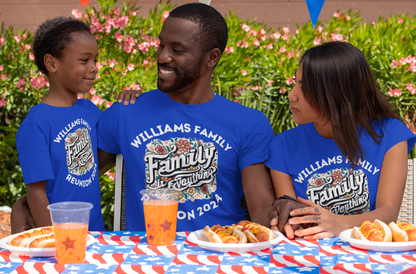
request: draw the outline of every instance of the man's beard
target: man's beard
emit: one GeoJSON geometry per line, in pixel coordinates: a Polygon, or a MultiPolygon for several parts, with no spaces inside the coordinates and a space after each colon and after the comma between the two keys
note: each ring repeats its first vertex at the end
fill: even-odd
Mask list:
{"type": "Polygon", "coordinates": [[[176,75],[176,78],[172,85],[167,86],[166,83],[164,86],[163,80],[158,77],[157,84],[158,89],[165,93],[169,93],[177,91],[182,89],[195,81],[200,78],[200,71],[202,63],[202,57],[198,62],[192,69],[184,71],[184,72],[180,74],[176,68],[168,66],[159,65],[159,62],[158,64],[158,68],[165,68],[173,70],[176,75]]]}

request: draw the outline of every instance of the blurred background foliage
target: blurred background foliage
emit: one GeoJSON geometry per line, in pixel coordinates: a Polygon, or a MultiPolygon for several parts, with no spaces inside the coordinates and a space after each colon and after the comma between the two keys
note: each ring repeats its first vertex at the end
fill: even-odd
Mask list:
{"type": "MultiPolygon", "coordinates": [[[[267,23],[242,20],[230,10],[226,18],[229,29],[229,38],[226,50],[214,72],[212,80],[213,89],[226,98],[252,108],[260,110],[268,117],[276,134],[285,130],[296,126],[291,118],[287,94],[293,86],[293,78],[298,65],[298,59],[306,49],[326,41],[347,41],[358,47],[367,58],[381,91],[385,95],[401,116],[409,122],[409,127],[415,133],[416,62],[416,18],[404,14],[381,18],[371,24],[365,23],[356,11],[335,11],[329,23],[318,21],[315,30],[310,22],[302,26],[298,25],[295,33],[290,33],[289,28],[273,29],[267,27],[267,23]]],[[[140,15],[140,7],[124,2],[122,9],[116,7],[116,0],[98,0],[99,8],[87,8],[86,14],[74,9],[71,16],[88,23],[99,43],[98,78],[91,91],[84,95],[103,110],[110,106],[119,92],[124,89],[133,89],[145,92],[156,88],[157,70],[155,52],[159,44],[157,37],[164,21],[174,6],[169,3],[159,2],[146,18],[140,15]]],[[[47,78],[39,72],[34,64],[31,49],[33,34],[21,29],[6,28],[2,25],[0,38],[0,205],[11,205],[26,192],[15,146],[15,136],[19,126],[32,106],[38,103],[48,90],[47,78]]],[[[102,197],[102,209],[107,229],[112,230],[114,199],[114,168],[100,178],[102,197]]],[[[415,147],[408,158],[416,158],[415,147]]]]}

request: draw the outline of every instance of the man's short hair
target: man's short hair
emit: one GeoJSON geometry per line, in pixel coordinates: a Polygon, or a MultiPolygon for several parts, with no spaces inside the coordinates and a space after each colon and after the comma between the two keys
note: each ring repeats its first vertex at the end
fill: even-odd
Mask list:
{"type": "Polygon", "coordinates": [[[176,8],[170,12],[169,16],[175,18],[181,18],[199,24],[200,32],[201,49],[205,53],[215,48],[218,48],[222,54],[225,49],[227,43],[228,37],[228,28],[224,18],[219,12],[212,7],[208,5],[201,3],[188,3],[190,4],[185,4],[176,8]]]}

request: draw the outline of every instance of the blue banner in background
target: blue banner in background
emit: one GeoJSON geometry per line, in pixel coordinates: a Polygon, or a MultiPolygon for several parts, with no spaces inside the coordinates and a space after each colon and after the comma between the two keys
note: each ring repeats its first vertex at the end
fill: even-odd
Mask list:
{"type": "Polygon", "coordinates": [[[306,0],[306,2],[310,16],[313,27],[314,29],[315,27],[325,0],[306,0]]]}

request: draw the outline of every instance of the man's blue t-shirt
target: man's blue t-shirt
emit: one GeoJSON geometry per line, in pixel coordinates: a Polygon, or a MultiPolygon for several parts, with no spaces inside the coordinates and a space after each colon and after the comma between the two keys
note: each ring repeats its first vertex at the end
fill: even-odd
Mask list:
{"type": "Polygon", "coordinates": [[[90,213],[89,231],[104,231],[104,224],[101,212],[101,198],[98,171],[97,146],[97,124],[102,112],[91,101],[84,99],[79,99],[72,107],[56,107],[44,104],[40,104],[32,107],[27,116],[19,128],[16,138],[16,144],[19,154],[19,161],[22,169],[25,185],[43,180],[47,180],[47,196],[50,204],[65,201],[80,201],[93,203],[93,207],[90,213]]]}
{"type": "Polygon", "coordinates": [[[360,142],[363,152],[363,159],[360,160],[356,169],[352,170],[349,162],[336,145],[333,139],[324,138],[317,132],[313,123],[305,124],[277,135],[270,146],[269,157],[265,164],[270,168],[291,176],[292,182],[297,196],[308,199],[334,213],[342,215],[350,214],[351,215],[365,213],[375,209],[376,198],[381,168],[385,153],[395,145],[407,139],[409,153],[416,141],[416,136],[399,120],[392,118],[382,118],[383,125],[377,121],[373,122],[374,129],[379,136],[383,135],[379,146],[366,131],[360,133],[360,142]]]}
{"type": "Polygon", "coordinates": [[[244,218],[245,214],[239,202],[243,194],[241,176],[241,170],[250,165],[264,162],[267,158],[269,144],[274,136],[271,126],[267,118],[259,111],[248,108],[217,95],[208,103],[193,105],[181,104],[171,99],[167,94],[156,89],[141,95],[134,105],[124,106],[120,104],[115,104],[105,111],[99,122],[99,148],[114,154],[122,153],[125,161],[126,179],[126,208],[127,230],[145,230],[143,210],[140,191],[144,189],[172,189],[180,191],[177,231],[187,231],[200,229],[207,225],[236,223],[244,218]]]}

